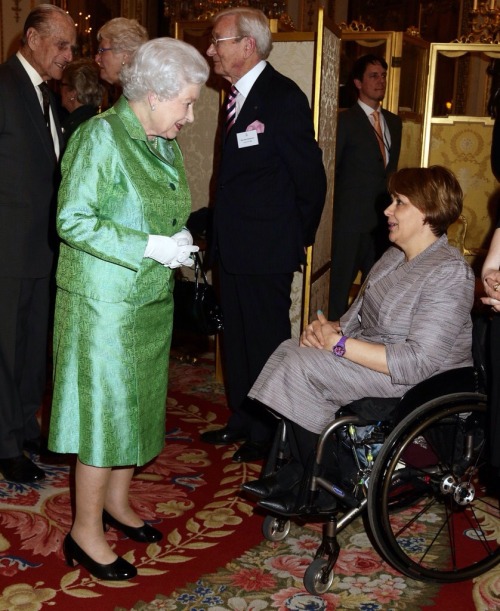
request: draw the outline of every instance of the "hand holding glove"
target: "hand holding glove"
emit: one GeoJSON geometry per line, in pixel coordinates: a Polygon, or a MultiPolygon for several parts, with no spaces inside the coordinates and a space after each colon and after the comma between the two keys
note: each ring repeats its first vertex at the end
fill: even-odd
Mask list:
{"type": "MultiPolygon", "coordinates": [[[[194,263],[190,256],[193,253],[198,251],[200,247],[189,244],[179,245],[175,237],[182,233],[182,241],[189,239],[184,235],[183,230],[172,237],[157,235],[149,235],[147,245],[145,250],[144,257],[151,258],[157,261],[167,267],[176,268],[184,265],[191,267],[194,263]]],[[[189,232],[185,230],[190,235],[189,232]]]]}

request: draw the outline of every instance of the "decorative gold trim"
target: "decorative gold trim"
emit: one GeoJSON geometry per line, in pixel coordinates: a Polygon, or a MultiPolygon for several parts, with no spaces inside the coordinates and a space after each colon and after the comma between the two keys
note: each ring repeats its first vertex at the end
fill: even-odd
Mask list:
{"type": "Polygon", "coordinates": [[[340,22],[340,27],[342,31],[363,32],[369,32],[374,31],[371,26],[367,26],[361,21],[354,20],[348,24],[345,22],[340,22]]]}
{"type": "Polygon", "coordinates": [[[20,6],[20,0],[12,0],[13,6],[11,9],[14,12],[15,18],[16,23],[20,22],[19,21],[20,14],[22,10],[20,6]]]}
{"type": "Polygon", "coordinates": [[[426,101],[424,113],[424,120],[422,141],[421,164],[422,167],[427,167],[429,162],[431,142],[431,133],[432,125],[439,124],[452,124],[458,122],[484,122],[485,124],[493,122],[487,117],[480,117],[457,115],[453,115],[446,117],[433,117],[433,111],[435,84],[438,56],[441,53],[448,57],[459,57],[466,53],[475,52],[481,52],[486,54],[490,57],[500,58],[500,47],[496,48],[494,53],[491,43],[454,43],[431,43],[429,57],[429,68],[426,101]]]}

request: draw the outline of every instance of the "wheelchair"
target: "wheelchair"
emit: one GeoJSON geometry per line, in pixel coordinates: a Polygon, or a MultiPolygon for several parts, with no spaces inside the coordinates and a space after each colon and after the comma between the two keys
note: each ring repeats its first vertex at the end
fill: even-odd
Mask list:
{"type": "MultiPolygon", "coordinates": [[[[362,514],[368,535],[381,556],[402,574],[417,580],[447,583],[470,579],[487,571],[500,562],[500,543],[495,534],[495,520],[500,519],[498,500],[488,497],[488,419],[485,380],[478,368],[467,367],[438,374],[416,385],[400,399],[363,398],[340,410],[335,421],[325,428],[319,438],[314,463],[307,471],[305,489],[297,512],[292,515],[267,514],[262,525],[263,536],[270,541],[281,541],[288,535],[292,520],[304,523],[318,521],[324,522],[322,541],[303,578],[304,588],[314,596],[326,593],[334,580],[334,569],[340,550],[337,534],[362,514]],[[325,476],[321,466],[335,459],[341,461],[343,477],[333,480],[325,476]],[[322,488],[332,495],[334,508],[324,511],[315,503],[322,488]],[[350,473],[346,475],[346,464],[351,464],[350,473]]],[[[277,434],[261,476],[269,475],[286,463],[289,454],[285,421],[280,421],[277,434]]]]}

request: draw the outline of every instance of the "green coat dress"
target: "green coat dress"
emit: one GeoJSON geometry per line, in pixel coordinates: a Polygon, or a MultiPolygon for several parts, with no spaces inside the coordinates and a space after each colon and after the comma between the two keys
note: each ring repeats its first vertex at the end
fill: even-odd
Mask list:
{"type": "Polygon", "coordinates": [[[62,241],[57,271],[57,292],[54,331],[54,386],[48,448],[56,452],[77,453],[83,463],[100,467],[144,464],[159,454],[164,444],[166,396],[173,313],[173,272],[154,260],[143,257],[149,234],[171,236],[183,227],[189,214],[191,203],[181,153],[176,141],[151,141],[123,96],[111,109],[83,124],[72,137],[62,160],[62,181],[59,193],[57,228],[62,241]]]}

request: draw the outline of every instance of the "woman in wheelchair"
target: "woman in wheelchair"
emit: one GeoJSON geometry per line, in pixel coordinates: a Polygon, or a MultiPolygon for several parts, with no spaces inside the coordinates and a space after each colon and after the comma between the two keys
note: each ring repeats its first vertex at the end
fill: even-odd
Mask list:
{"type": "MultiPolygon", "coordinates": [[[[319,433],[332,422],[341,407],[364,397],[401,397],[414,385],[440,372],[472,365],[472,325],[470,313],[474,296],[474,273],[460,253],[448,243],[446,231],[462,212],[463,192],[454,175],[444,167],[434,166],[427,168],[405,168],[392,175],[388,184],[393,202],[385,209],[391,246],[373,267],[353,304],[339,321],[329,322],[320,311],[316,320],[307,326],[298,342],[292,339],[282,343],[271,356],[248,395],[267,406],[285,420],[290,453],[289,462],[276,472],[244,485],[243,489],[258,498],[260,507],[285,515],[296,514],[301,483],[314,456],[319,433]]],[[[335,500],[326,490],[321,490],[317,503],[326,510],[335,500]]]]}

